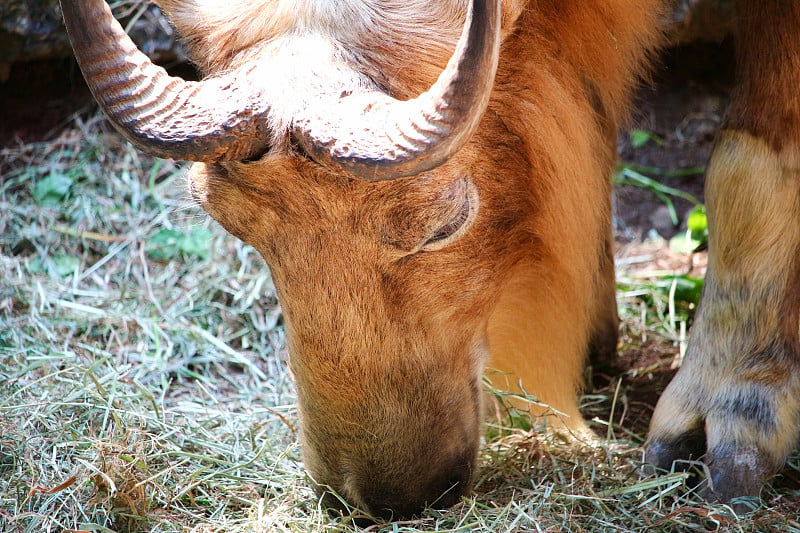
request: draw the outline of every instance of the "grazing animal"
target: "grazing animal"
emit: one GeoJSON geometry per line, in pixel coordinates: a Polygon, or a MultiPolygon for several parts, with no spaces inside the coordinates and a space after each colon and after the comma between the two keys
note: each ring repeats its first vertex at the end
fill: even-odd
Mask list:
{"type": "MultiPolygon", "coordinates": [[[[254,246],[268,262],[284,312],[291,367],[298,390],[304,461],[314,482],[377,516],[409,516],[428,505],[449,506],[470,488],[479,440],[484,372],[503,390],[531,393],[549,407],[533,408],[531,414],[564,431],[586,432],[576,403],[586,356],[613,353],[617,339],[609,179],[615,160],[615,135],[636,81],[661,37],[662,0],[159,0],[206,78],[198,83],[172,78],[136,50],[101,0],[61,0],[76,55],[95,96],[117,128],[139,148],[154,155],[197,161],[189,175],[189,189],[206,211],[234,235],[254,246]]],[[[800,8],[793,0],[742,1],[738,54],[743,68],[727,124],[712,158],[709,181],[711,271],[686,362],[658,405],[646,451],[652,462],[666,467],[675,459],[706,452],[717,498],[755,493],[786,457],[798,430],[798,255],[800,86],[800,8]]]]}

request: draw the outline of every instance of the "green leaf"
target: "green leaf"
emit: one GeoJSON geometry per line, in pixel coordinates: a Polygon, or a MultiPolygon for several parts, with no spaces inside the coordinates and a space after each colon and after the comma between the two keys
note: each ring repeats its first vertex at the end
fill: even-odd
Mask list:
{"type": "Polygon", "coordinates": [[[650,133],[646,131],[642,130],[632,130],[629,132],[632,148],[639,148],[645,145],[650,139],[650,133]]]}
{"type": "Polygon", "coordinates": [[[187,233],[184,233],[170,229],[162,229],[148,240],[146,247],[147,254],[155,260],[166,261],[179,258],[181,256],[195,256],[202,259],[206,258],[210,252],[210,246],[212,234],[208,228],[194,228],[187,233]]]}
{"type": "Polygon", "coordinates": [[[674,251],[680,253],[690,254],[696,251],[708,243],[708,231],[706,210],[704,205],[698,203],[690,212],[687,217],[687,231],[677,235],[670,240],[670,248],[674,251]]]}
{"type": "Polygon", "coordinates": [[[79,258],[73,255],[63,254],[58,254],[52,257],[53,270],[59,277],[66,277],[73,274],[77,271],[80,264],[79,258]]]}
{"type": "Polygon", "coordinates": [[[697,304],[700,299],[704,282],[703,278],[694,278],[687,275],[680,275],[678,276],[667,276],[657,282],[656,285],[663,290],[668,292],[674,288],[674,293],[676,301],[697,304]]]}
{"type": "Polygon", "coordinates": [[[656,180],[645,175],[639,172],[629,165],[625,164],[618,167],[618,171],[613,180],[615,185],[626,185],[642,187],[650,190],[661,198],[663,194],[682,198],[695,205],[700,205],[699,200],[689,193],[662,184],[656,180]]]}
{"type": "Polygon", "coordinates": [[[34,257],[28,264],[28,269],[31,274],[41,274],[45,273],[46,269],[43,261],[41,257],[34,257]]]}
{"type": "Polygon", "coordinates": [[[182,234],[177,231],[169,229],[162,229],[147,241],[145,249],[147,254],[152,258],[156,260],[165,261],[173,259],[178,257],[180,252],[179,243],[182,238],[182,234]]]}
{"type": "Polygon", "coordinates": [[[515,428],[524,430],[529,431],[532,427],[532,423],[530,414],[519,411],[513,408],[508,414],[508,418],[506,422],[510,428],[515,428]]]}
{"type": "Polygon", "coordinates": [[[68,194],[73,183],[73,179],[66,174],[52,173],[35,184],[32,191],[33,197],[37,204],[47,207],[52,207],[58,205],[64,198],[68,194]]]}
{"type": "Polygon", "coordinates": [[[707,232],[707,217],[705,207],[704,205],[696,205],[689,214],[687,220],[687,227],[693,234],[707,232]]]}
{"type": "Polygon", "coordinates": [[[210,247],[213,234],[208,228],[199,227],[192,229],[189,233],[184,235],[180,245],[181,250],[184,254],[196,256],[202,259],[206,258],[210,252],[210,247]]]}
{"type": "Polygon", "coordinates": [[[64,254],[57,254],[48,258],[36,257],[32,259],[28,265],[29,271],[33,274],[47,274],[51,276],[66,277],[72,275],[78,270],[80,263],[80,259],[72,255],[64,254]]]}
{"type": "Polygon", "coordinates": [[[658,146],[664,146],[665,143],[663,139],[654,133],[644,130],[630,130],[629,135],[631,142],[631,146],[634,148],[640,148],[651,141],[655,142],[658,146]]]}
{"type": "Polygon", "coordinates": [[[679,233],[670,239],[669,246],[672,251],[682,254],[691,254],[704,244],[704,241],[694,238],[691,231],[688,231],[679,233]]]}

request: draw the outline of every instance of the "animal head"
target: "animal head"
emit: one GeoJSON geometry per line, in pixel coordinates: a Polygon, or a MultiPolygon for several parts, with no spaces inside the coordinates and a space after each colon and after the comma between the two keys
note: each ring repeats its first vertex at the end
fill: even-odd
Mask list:
{"type": "MultiPolygon", "coordinates": [[[[454,158],[435,171],[407,179],[379,182],[359,181],[302,159],[277,154],[254,162],[194,166],[189,187],[208,212],[234,234],[256,247],[268,262],[284,313],[291,367],[299,394],[305,464],[315,482],[332,488],[350,502],[381,516],[411,515],[424,504],[450,506],[470,485],[482,418],[482,373],[488,354],[486,331],[488,318],[505,277],[517,259],[504,249],[531,238],[521,220],[525,195],[504,201],[507,191],[497,179],[492,161],[475,152],[468,159],[454,158]]],[[[515,158],[510,146],[490,150],[496,157],[515,158]]]]}
{"type": "Polygon", "coordinates": [[[258,1],[164,0],[160,2],[188,43],[196,61],[207,76],[201,83],[171,78],[138,51],[114,20],[103,1],[61,0],[75,52],[94,95],[118,129],[139,148],[154,155],[197,161],[189,173],[189,189],[206,211],[233,234],[255,247],[268,262],[284,312],[291,366],[299,396],[304,460],[314,483],[381,517],[411,515],[426,505],[449,506],[469,489],[479,441],[481,414],[481,376],[487,357],[487,322],[498,293],[509,272],[532,257],[536,237],[527,223],[532,212],[529,167],[521,140],[490,107],[501,36],[509,34],[522,3],[493,0],[443,0],[434,2],[271,0],[258,1]]]}

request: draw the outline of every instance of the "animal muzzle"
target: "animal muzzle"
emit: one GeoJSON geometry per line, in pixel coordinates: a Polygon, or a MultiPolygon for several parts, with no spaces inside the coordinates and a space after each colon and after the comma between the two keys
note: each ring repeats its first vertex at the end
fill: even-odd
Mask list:
{"type": "MultiPolygon", "coordinates": [[[[324,502],[328,507],[345,515],[364,514],[377,521],[406,519],[419,515],[426,508],[442,509],[451,507],[471,491],[473,474],[476,468],[480,435],[478,411],[470,405],[451,411],[448,416],[437,416],[425,421],[423,412],[415,412],[406,417],[381,419],[392,429],[383,431],[375,425],[361,424],[360,431],[329,433],[307,417],[303,425],[303,453],[306,465],[319,493],[323,494],[324,502]]],[[[356,422],[338,427],[358,427],[356,422]]],[[[413,404],[403,410],[418,406],[413,404]]]]}
{"type": "Polygon", "coordinates": [[[324,497],[324,501],[330,509],[348,514],[347,506],[354,506],[370,515],[356,520],[362,524],[376,521],[389,521],[407,519],[420,515],[425,508],[448,508],[459,502],[470,490],[475,459],[474,453],[463,453],[444,465],[429,464],[426,457],[417,458],[419,466],[427,471],[420,471],[419,467],[412,469],[417,472],[404,480],[397,479],[394,475],[373,471],[368,466],[357,473],[348,476],[341,491],[336,494],[327,493],[324,497]],[[348,505],[341,500],[342,496],[348,505]]]}

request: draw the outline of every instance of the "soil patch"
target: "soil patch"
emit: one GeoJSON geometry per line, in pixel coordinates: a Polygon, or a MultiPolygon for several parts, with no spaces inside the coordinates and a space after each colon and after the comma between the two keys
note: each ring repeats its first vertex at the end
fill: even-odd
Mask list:
{"type": "Polygon", "coordinates": [[[27,142],[42,140],[57,134],[65,125],[72,114],[81,110],[90,110],[92,105],[91,95],[82,78],[81,74],[73,60],[61,60],[20,63],[14,64],[11,68],[9,79],[4,83],[0,83],[0,100],[3,104],[0,108],[0,148],[20,141],[27,142]]]}
{"type": "MultiPolygon", "coordinates": [[[[639,91],[630,130],[642,130],[654,134],[654,139],[639,147],[634,147],[627,130],[619,136],[619,154],[622,162],[633,165],[635,169],[665,185],[690,193],[702,202],[703,198],[702,170],[707,162],[726,107],[733,76],[733,56],[731,43],[726,42],[719,45],[695,45],[678,47],[665,54],[653,74],[653,84],[639,91]]],[[[664,203],[651,191],[642,187],[620,186],[615,190],[616,224],[615,230],[618,242],[643,241],[654,228],[663,238],[669,238],[682,229],[664,220],[665,214],[664,203]]],[[[691,203],[679,198],[673,198],[680,221],[685,221],[686,214],[693,207],[691,203]]]]}

